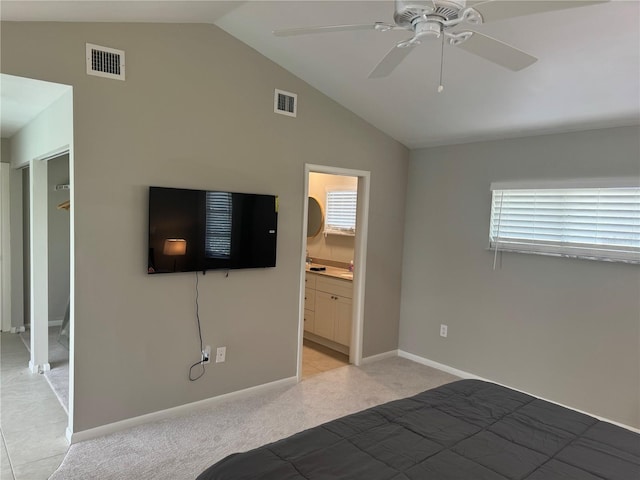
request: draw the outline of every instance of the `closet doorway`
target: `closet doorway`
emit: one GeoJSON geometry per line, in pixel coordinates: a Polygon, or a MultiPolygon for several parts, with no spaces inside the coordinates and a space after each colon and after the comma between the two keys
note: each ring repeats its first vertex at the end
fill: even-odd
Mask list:
{"type": "MultiPolygon", "coordinates": [[[[40,224],[46,223],[47,275],[47,323],[46,328],[47,360],[44,374],[64,409],[68,414],[69,394],[69,355],[70,333],[69,315],[70,281],[70,223],[69,154],[65,152],[41,162],[46,162],[46,185],[39,185],[46,192],[40,192],[46,199],[46,215],[40,216],[40,224]]],[[[30,196],[30,168],[25,166],[22,170],[23,240],[23,262],[25,330],[21,335],[28,349],[32,350],[32,332],[34,327],[31,323],[32,298],[30,292],[32,264],[30,242],[31,215],[30,196]]]]}
{"type": "Polygon", "coordinates": [[[68,414],[69,390],[70,302],[70,190],[69,152],[47,161],[47,198],[48,202],[47,213],[48,277],[48,305],[49,311],[48,340],[50,369],[46,374],[48,380],[64,409],[68,414]]]}

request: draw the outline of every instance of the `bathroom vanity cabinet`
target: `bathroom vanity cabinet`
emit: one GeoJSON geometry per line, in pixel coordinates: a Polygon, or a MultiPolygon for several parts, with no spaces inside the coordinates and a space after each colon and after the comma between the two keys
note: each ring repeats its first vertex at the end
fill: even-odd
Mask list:
{"type": "Polygon", "coordinates": [[[305,294],[304,331],[347,347],[350,345],[352,318],[352,296],[353,288],[352,281],[325,275],[307,272],[305,279],[305,294]]]}

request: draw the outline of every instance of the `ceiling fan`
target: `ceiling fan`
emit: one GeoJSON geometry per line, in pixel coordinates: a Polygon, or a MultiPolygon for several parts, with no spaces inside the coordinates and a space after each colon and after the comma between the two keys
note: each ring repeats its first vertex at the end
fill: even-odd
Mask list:
{"type": "Polygon", "coordinates": [[[364,30],[374,30],[380,32],[395,30],[406,30],[412,33],[412,37],[395,45],[370,73],[368,78],[379,78],[388,76],[407,56],[412,50],[424,40],[440,37],[443,47],[446,40],[450,45],[460,48],[513,71],[518,71],[536,62],[537,58],[503,42],[467,28],[468,25],[476,25],[514,17],[603,3],[610,0],[512,0],[508,1],[490,0],[395,0],[394,23],[376,22],[372,24],[354,24],[310,27],[277,30],[272,33],[276,36],[283,37],[309,34],[364,30]]]}

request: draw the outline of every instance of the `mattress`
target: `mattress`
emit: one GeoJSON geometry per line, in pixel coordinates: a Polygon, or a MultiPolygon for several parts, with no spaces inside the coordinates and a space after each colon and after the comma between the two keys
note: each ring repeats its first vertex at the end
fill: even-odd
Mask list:
{"type": "Polygon", "coordinates": [[[280,480],[324,479],[401,480],[561,480],[640,480],[640,435],[580,413],[495,384],[474,380],[462,380],[403,399],[384,404],[346,416],[245,453],[234,454],[209,467],[197,480],[267,479],[280,480]]]}

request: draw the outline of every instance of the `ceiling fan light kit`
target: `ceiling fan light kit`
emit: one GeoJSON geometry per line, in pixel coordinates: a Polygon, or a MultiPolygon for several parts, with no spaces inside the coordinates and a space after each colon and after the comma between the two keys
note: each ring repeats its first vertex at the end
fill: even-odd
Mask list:
{"type": "MultiPolygon", "coordinates": [[[[323,26],[277,30],[272,34],[282,37],[319,33],[327,33],[345,31],[370,30],[385,32],[392,30],[405,30],[411,33],[411,37],[395,45],[372,71],[368,78],[382,78],[391,74],[417,45],[429,40],[439,38],[443,35],[450,46],[459,48],[512,71],[518,71],[535,63],[537,58],[501,41],[466,27],[515,17],[586,6],[607,2],[610,0],[555,0],[551,1],[529,0],[512,0],[508,1],[492,0],[395,0],[394,23],[378,22],[371,24],[359,24],[323,26]]],[[[437,91],[442,92],[442,81],[437,91]]],[[[441,56],[441,71],[442,67],[442,51],[441,56]]]]}

